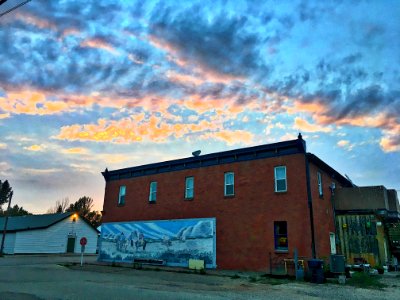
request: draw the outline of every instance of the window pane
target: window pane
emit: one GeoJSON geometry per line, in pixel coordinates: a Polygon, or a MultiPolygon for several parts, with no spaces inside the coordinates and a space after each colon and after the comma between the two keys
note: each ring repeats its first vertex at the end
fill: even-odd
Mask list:
{"type": "Polygon", "coordinates": [[[120,195],[125,195],[126,191],[126,186],[120,186],[120,195]]]}
{"type": "Polygon", "coordinates": [[[186,180],[186,189],[193,188],[194,184],[194,178],[192,177],[187,177],[186,180]]]}
{"type": "Polygon", "coordinates": [[[150,186],[149,201],[156,201],[157,184],[157,182],[152,182],[151,181],[150,186]]]}
{"type": "Polygon", "coordinates": [[[284,179],[282,180],[277,180],[276,183],[276,191],[286,191],[286,180],[284,179]]]}
{"type": "Polygon", "coordinates": [[[188,189],[187,188],[185,197],[188,198],[193,198],[193,189],[188,189]]]}
{"type": "Polygon", "coordinates": [[[225,194],[226,195],[234,195],[234,186],[232,185],[226,185],[225,194]]]}
{"type": "Polygon", "coordinates": [[[275,173],[276,179],[285,179],[286,177],[286,167],[276,167],[275,169],[275,173]]]}
{"type": "Polygon", "coordinates": [[[232,172],[228,172],[230,173],[225,173],[225,184],[234,184],[234,173],[232,172]]]}
{"type": "Polygon", "coordinates": [[[125,203],[125,202],[126,186],[120,186],[118,201],[118,205],[119,203],[120,205],[125,203]]]}

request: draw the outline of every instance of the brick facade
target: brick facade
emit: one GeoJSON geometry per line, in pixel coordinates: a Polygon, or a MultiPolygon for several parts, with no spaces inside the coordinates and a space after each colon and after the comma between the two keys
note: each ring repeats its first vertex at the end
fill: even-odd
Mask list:
{"type": "MultiPolygon", "coordinates": [[[[107,180],[105,194],[103,222],[113,222],[216,217],[216,255],[218,268],[268,271],[272,260],[293,257],[294,247],[298,249],[299,256],[312,257],[310,218],[308,203],[306,176],[306,152],[262,158],[154,174],[115,180],[107,180]],[[288,251],[276,251],[274,241],[274,221],[286,221],[288,234],[288,251]],[[287,178],[287,192],[277,193],[274,186],[274,170],[275,166],[286,166],[287,178]],[[234,172],[234,196],[224,196],[224,172],[234,172]],[[185,177],[194,176],[194,199],[185,200],[185,177]],[[155,203],[149,203],[149,188],[152,181],[157,181],[157,199],[155,203]],[[125,205],[118,206],[119,186],[126,186],[125,205]]],[[[310,182],[314,217],[316,253],[318,257],[330,256],[329,232],[334,232],[333,213],[330,197],[329,185],[332,181],[331,174],[310,162],[310,182]],[[323,174],[324,198],[318,198],[317,170],[323,174]]]]}

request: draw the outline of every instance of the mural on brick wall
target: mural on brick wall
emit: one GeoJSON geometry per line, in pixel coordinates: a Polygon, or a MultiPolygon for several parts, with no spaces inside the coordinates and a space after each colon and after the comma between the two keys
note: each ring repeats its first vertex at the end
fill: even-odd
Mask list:
{"type": "Polygon", "coordinates": [[[99,255],[99,260],[106,261],[114,261],[132,263],[134,259],[146,261],[156,260],[172,266],[188,266],[188,259],[199,259],[204,260],[207,267],[215,267],[215,219],[210,218],[206,219],[188,219],[133,222],[103,223],[101,229],[101,239],[99,255]]]}

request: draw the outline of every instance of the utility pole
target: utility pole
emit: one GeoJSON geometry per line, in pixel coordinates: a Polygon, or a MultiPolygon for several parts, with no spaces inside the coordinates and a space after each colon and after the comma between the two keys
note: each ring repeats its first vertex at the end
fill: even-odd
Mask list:
{"type": "Polygon", "coordinates": [[[9,216],[9,212],[12,198],[13,194],[13,191],[10,192],[9,198],[8,205],[6,213],[4,226],[2,238],[0,251],[0,255],[3,256],[4,245],[7,228],[7,225],[9,216]]]}

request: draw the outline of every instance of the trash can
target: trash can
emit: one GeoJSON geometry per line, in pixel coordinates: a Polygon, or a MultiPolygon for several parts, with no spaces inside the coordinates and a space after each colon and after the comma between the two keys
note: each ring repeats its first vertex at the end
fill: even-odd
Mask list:
{"type": "Polygon", "coordinates": [[[323,267],[324,261],[319,259],[310,259],[312,260],[308,260],[308,267],[311,274],[311,282],[321,284],[319,283],[324,283],[324,272],[323,267]]]}

